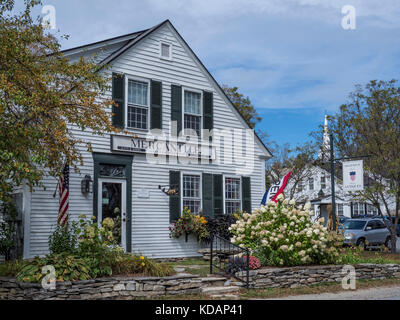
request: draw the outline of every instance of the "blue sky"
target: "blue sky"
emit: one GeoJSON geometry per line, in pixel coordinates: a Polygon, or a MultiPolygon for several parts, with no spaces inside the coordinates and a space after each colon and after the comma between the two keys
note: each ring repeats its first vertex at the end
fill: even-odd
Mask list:
{"type": "Polygon", "coordinates": [[[400,69],[400,1],[396,0],[222,0],[120,0],[112,2],[105,0],[54,0],[42,2],[56,7],[56,23],[61,32],[70,35],[69,41],[62,41],[63,49],[148,28],[166,19],[170,20],[221,85],[239,86],[239,91],[249,96],[263,120],[256,128],[266,131],[279,144],[287,143],[296,144],[307,140],[309,132],[316,129],[323,121],[325,112],[334,113],[358,83],[364,84],[373,78],[387,80],[398,77],[400,69]],[[341,26],[342,15],[341,10],[343,5],[353,5],[356,10],[356,30],[344,30],[341,26]]]}

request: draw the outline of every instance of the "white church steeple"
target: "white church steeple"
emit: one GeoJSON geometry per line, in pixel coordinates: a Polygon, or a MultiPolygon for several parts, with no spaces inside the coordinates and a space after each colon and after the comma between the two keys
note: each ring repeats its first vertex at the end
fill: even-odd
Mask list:
{"type": "Polygon", "coordinates": [[[319,152],[319,157],[317,157],[323,161],[329,160],[330,158],[330,138],[329,134],[328,117],[329,116],[325,115],[324,126],[323,139],[320,151],[319,152]]]}

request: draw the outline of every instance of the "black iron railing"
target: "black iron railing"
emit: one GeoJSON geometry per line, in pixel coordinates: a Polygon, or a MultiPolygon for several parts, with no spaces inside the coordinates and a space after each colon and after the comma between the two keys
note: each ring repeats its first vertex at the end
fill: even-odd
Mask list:
{"type": "Polygon", "coordinates": [[[249,249],[240,247],[232,243],[228,240],[217,235],[211,235],[210,250],[210,274],[214,273],[213,272],[213,267],[237,279],[242,282],[244,282],[247,289],[249,286],[249,260],[250,258],[249,249]]]}

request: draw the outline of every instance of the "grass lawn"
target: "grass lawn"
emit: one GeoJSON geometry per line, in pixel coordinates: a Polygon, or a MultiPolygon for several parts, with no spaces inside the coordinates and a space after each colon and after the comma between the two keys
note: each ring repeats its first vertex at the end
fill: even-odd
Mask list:
{"type": "Polygon", "coordinates": [[[358,264],[362,263],[385,264],[400,264],[400,253],[391,254],[390,252],[374,251],[369,250],[363,251],[356,251],[352,252],[349,248],[344,256],[345,257],[344,264],[358,264]]]}
{"type": "Polygon", "coordinates": [[[377,260],[386,261],[382,263],[392,263],[399,264],[400,262],[400,253],[390,254],[392,253],[386,252],[381,252],[367,251],[363,251],[360,253],[360,257],[367,260],[368,261],[373,260],[371,261],[377,260]]]}
{"type": "Polygon", "coordinates": [[[189,273],[191,274],[198,275],[201,277],[206,277],[209,273],[209,262],[204,260],[201,258],[197,258],[193,259],[186,259],[181,261],[175,262],[167,262],[168,265],[173,268],[183,268],[185,273],[189,273]]]}

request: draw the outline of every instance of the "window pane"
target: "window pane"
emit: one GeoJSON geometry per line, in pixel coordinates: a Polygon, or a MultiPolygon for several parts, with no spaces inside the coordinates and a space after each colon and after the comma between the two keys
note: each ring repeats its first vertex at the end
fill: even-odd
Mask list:
{"type": "Polygon", "coordinates": [[[298,192],[302,192],[303,190],[303,181],[299,180],[301,181],[298,182],[297,189],[298,192]]]}
{"type": "Polygon", "coordinates": [[[133,128],[143,129],[147,129],[148,115],[147,116],[148,110],[149,109],[145,108],[137,107],[129,105],[128,108],[128,127],[133,128]]]}
{"type": "Polygon", "coordinates": [[[125,166],[112,165],[108,164],[100,164],[100,176],[117,177],[125,177],[125,166]]]}
{"type": "Polygon", "coordinates": [[[184,93],[184,112],[197,115],[201,115],[201,95],[202,94],[194,92],[186,91],[184,93]]]}
{"type": "Polygon", "coordinates": [[[240,200],[240,179],[238,178],[226,178],[225,181],[225,198],[228,200],[233,200],[235,199],[240,200]]]}
{"type": "Polygon", "coordinates": [[[238,211],[239,211],[241,207],[240,205],[240,201],[226,201],[226,214],[233,214],[238,211]]]}
{"type": "Polygon", "coordinates": [[[191,175],[184,175],[183,178],[183,197],[194,198],[199,198],[200,196],[200,178],[199,176],[191,175]]]}
{"type": "MultiPolygon", "coordinates": [[[[201,124],[201,117],[199,116],[189,115],[185,114],[184,117],[184,129],[191,129],[195,131],[198,137],[201,137],[201,132],[200,128],[201,124]]],[[[188,134],[186,131],[185,132],[185,134],[188,134]]]]}
{"type": "Polygon", "coordinates": [[[309,189],[312,190],[314,189],[314,179],[313,178],[309,178],[309,189]]]}
{"type": "Polygon", "coordinates": [[[166,44],[162,43],[161,46],[161,53],[162,57],[168,57],[169,59],[170,53],[170,46],[166,44]]]}
{"type": "Polygon", "coordinates": [[[184,209],[186,206],[190,211],[191,213],[196,214],[200,213],[200,200],[194,200],[184,199],[183,201],[183,205],[184,209]]]}
{"type": "Polygon", "coordinates": [[[326,188],[326,180],[325,176],[321,176],[321,188],[324,189],[326,188]]]}
{"type": "Polygon", "coordinates": [[[359,205],[359,211],[360,215],[364,215],[365,214],[364,205],[363,203],[358,203],[359,205]]]}
{"type": "Polygon", "coordinates": [[[228,214],[233,214],[241,209],[241,182],[240,178],[225,178],[225,213],[228,214]]]}
{"type": "Polygon", "coordinates": [[[128,83],[128,103],[138,105],[144,106],[148,106],[148,84],[144,82],[141,82],[133,80],[129,80],[128,83]]]}
{"type": "Polygon", "coordinates": [[[200,191],[200,176],[194,175],[183,175],[183,207],[188,207],[189,210],[193,213],[198,214],[200,211],[201,206],[200,191]]]}

